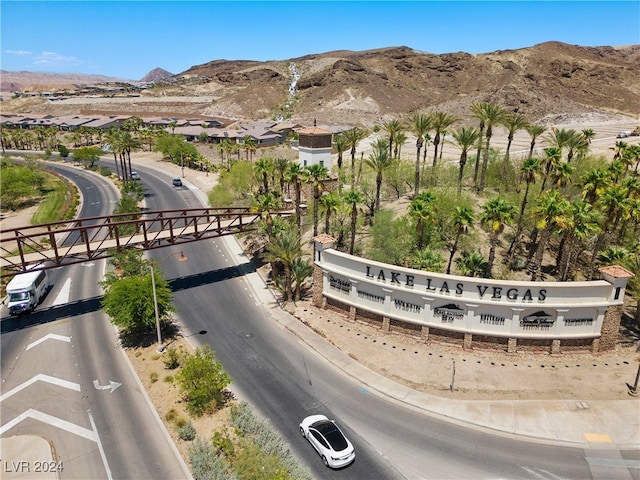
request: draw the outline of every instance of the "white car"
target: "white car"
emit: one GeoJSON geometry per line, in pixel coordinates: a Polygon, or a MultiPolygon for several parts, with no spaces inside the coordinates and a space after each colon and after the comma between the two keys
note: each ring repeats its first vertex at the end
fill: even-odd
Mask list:
{"type": "Polygon", "coordinates": [[[300,424],[300,432],[302,436],[308,440],[318,453],[327,467],[334,468],[345,467],[354,461],[355,457],[355,451],[353,446],[334,421],[330,420],[325,415],[314,415],[304,418],[300,424]]]}
{"type": "Polygon", "coordinates": [[[132,171],[131,174],[131,179],[134,180],[140,180],[141,178],[138,172],[134,171],[132,171]]]}

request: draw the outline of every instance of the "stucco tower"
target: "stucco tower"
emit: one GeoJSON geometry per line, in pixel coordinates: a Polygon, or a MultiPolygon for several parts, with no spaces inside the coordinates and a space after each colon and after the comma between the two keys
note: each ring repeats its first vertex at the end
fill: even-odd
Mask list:
{"type": "Polygon", "coordinates": [[[305,128],[298,130],[299,140],[299,165],[302,167],[307,167],[316,164],[323,166],[331,172],[332,131],[317,127],[314,121],[314,126],[305,128]]]}

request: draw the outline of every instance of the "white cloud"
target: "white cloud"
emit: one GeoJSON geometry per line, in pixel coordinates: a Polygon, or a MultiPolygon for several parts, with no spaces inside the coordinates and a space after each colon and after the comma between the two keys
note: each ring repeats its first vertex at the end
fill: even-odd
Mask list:
{"type": "Polygon", "coordinates": [[[77,58],[72,56],[66,56],[59,54],[55,52],[42,52],[34,57],[33,64],[43,67],[59,67],[76,66],[80,64],[77,58]]]}
{"type": "Polygon", "coordinates": [[[22,56],[28,56],[32,55],[32,52],[20,50],[7,50],[4,52],[11,55],[22,56]]]}

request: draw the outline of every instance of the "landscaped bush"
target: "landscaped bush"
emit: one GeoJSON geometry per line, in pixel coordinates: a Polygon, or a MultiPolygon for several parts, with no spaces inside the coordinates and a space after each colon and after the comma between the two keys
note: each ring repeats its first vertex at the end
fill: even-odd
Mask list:
{"type": "Polygon", "coordinates": [[[197,438],[190,447],[188,451],[192,474],[195,479],[200,480],[238,480],[237,474],[233,473],[224,457],[217,455],[212,444],[197,438]]]}
{"type": "Polygon", "coordinates": [[[177,428],[177,431],[179,438],[185,441],[190,441],[194,440],[196,436],[196,432],[195,428],[191,422],[187,421],[185,424],[177,428]]]}

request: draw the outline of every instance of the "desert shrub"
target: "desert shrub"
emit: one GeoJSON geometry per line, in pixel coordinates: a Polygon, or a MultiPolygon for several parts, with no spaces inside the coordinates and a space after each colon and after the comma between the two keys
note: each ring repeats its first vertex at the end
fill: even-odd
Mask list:
{"type": "Polygon", "coordinates": [[[157,372],[151,372],[149,375],[150,382],[153,383],[157,382],[158,380],[158,376],[157,372]]]}
{"type": "Polygon", "coordinates": [[[180,357],[178,351],[174,348],[170,348],[166,350],[163,360],[164,365],[166,369],[173,369],[177,368],[180,364],[180,357]]]}
{"type": "Polygon", "coordinates": [[[232,406],[230,411],[231,415],[231,421],[239,435],[246,438],[259,447],[261,451],[268,455],[276,457],[288,475],[281,478],[293,478],[297,480],[304,480],[312,478],[310,472],[299,464],[278,433],[265,421],[257,417],[246,402],[242,402],[232,406]]]}
{"type": "Polygon", "coordinates": [[[214,352],[208,344],[196,349],[194,354],[186,357],[180,370],[176,375],[177,382],[186,400],[188,412],[199,417],[212,407],[216,408],[224,404],[224,390],[232,380],[227,373],[223,371],[221,362],[216,361],[214,352]]]}
{"type": "Polygon", "coordinates": [[[218,454],[222,454],[228,457],[234,457],[234,444],[232,440],[229,435],[229,433],[225,427],[222,431],[215,431],[212,440],[212,444],[218,454]]]}
{"type": "Polygon", "coordinates": [[[251,443],[247,443],[238,453],[234,460],[233,465],[235,471],[239,478],[259,480],[286,480],[293,479],[287,473],[284,467],[278,457],[266,454],[257,444],[251,443]]]}
{"type": "Polygon", "coordinates": [[[166,412],[164,417],[167,422],[173,422],[177,416],[178,415],[176,410],[174,409],[176,408],[171,408],[170,410],[166,412]]]}
{"type": "Polygon", "coordinates": [[[236,474],[232,472],[227,462],[224,457],[217,456],[213,446],[209,443],[197,438],[189,447],[188,452],[193,478],[200,480],[238,480],[236,474]]]}
{"type": "Polygon", "coordinates": [[[195,428],[191,422],[188,420],[185,424],[177,428],[176,430],[178,434],[179,438],[185,441],[193,441],[196,436],[196,432],[195,428]]]}

